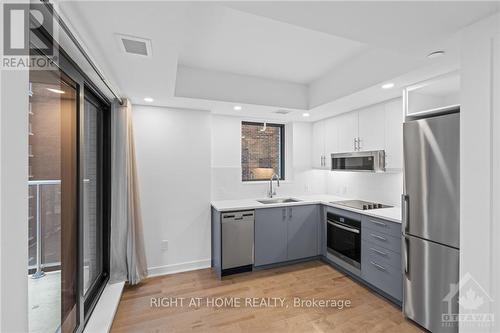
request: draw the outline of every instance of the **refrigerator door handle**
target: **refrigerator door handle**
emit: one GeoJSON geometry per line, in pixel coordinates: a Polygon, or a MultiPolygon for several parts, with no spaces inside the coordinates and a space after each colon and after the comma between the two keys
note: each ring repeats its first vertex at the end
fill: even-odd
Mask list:
{"type": "Polygon", "coordinates": [[[408,208],[409,204],[409,197],[407,194],[403,194],[402,197],[402,206],[401,204],[402,210],[402,217],[403,229],[406,234],[409,230],[409,212],[408,208]]]}
{"type": "Polygon", "coordinates": [[[407,236],[405,235],[403,235],[404,249],[404,271],[406,276],[408,277],[409,275],[409,251],[410,247],[409,244],[409,240],[407,236]]]}

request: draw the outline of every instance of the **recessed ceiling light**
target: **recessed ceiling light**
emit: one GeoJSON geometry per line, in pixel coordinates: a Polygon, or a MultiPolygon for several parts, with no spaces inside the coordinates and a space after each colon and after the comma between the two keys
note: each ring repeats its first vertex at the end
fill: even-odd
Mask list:
{"type": "Polygon", "coordinates": [[[308,117],[311,115],[308,113],[303,113],[302,116],[304,117],[308,117]]]}
{"type": "Polygon", "coordinates": [[[390,89],[394,87],[394,83],[385,83],[387,84],[383,84],[382,87],[384,89],[390,89]]]}
{"type": "Polygon", "coordinates": [[[144,101],[150,103],[154,101],[154,99],[150,97],[146,97],[145,96],[144,101]]]}
{"type": "Polygon", "coordinates": [[[49,88],[47,88],[47,90],[52,92],[55,93],[60,94],[64,94],[65,92],[65,91],[57,89],[49,88]]]}
{"type": "Polygon", "coordinates": [[[236,111],[238,111],[242,110],[242,106],[238,105],[236,105],[232,108],[236,111]]]}
{"type": "Polygon", "coordinates": [[[427,57],[430,59],[436,58],[444,55],[445,53],[445,51],[441,50],[437,50],[439,51],[435,51],[428,54],[427,57]]]}

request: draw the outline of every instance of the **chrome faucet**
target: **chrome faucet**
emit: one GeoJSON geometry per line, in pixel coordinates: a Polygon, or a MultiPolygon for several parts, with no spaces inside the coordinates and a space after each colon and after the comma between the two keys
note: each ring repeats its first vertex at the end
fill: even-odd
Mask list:
{"type": "Polygon", "coordinates": [[[275,173],[271,176],[270,180],[269,185],[268,197],[271,198],[276,195],[276,191],[273,187],[273,180],[276,179],[277,183],[277,187],[281,186],[279,180],[280,182],[279,176],[275,173]]]}

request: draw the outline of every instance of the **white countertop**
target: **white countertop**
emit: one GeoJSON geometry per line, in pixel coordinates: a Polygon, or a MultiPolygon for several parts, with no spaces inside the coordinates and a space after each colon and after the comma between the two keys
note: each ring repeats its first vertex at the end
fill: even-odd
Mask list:
{"type": "MultiPolygon", "coordinates": [[[[338,197],[331,195],[296,195],[294,196],[285,196],[299,200],[300,202],[268,204],[262,204],[256,200],[265,200],[270,198],[247,199],[212,201],[211,204],[213,208],[220,212],[240,210],[267,208],[289,206],[296,206],[312,204],[321,204],[341,209],[355,212],[361,214],[380,218],[401,224],[401,208],[397,206],[390,208],[383,208],[371,210],[361,210],[332,203],[336,201],[353,200],[349,198],[338,197]]],[[[281,198],[279,196],[275,198],[281,198]]]]}

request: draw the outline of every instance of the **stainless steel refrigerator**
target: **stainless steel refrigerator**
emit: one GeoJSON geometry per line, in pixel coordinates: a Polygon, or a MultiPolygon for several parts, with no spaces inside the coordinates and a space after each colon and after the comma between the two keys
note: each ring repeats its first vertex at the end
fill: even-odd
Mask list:
{"type": "Polygon", "coordinates": [[[443,314],[458,313],[457,295],[453,295],[449,285],[459,283],[459,224],[460,188],[459,179],[460,119],[459,112],[422,119],[407,121],[403,125],[404,141],[404,190],[402,206],[403,216],[403,308],[405,316],[432,332],[457,332],[458,328],[456,323],[443,321],[443,314]]]}

